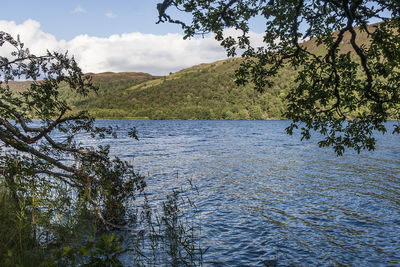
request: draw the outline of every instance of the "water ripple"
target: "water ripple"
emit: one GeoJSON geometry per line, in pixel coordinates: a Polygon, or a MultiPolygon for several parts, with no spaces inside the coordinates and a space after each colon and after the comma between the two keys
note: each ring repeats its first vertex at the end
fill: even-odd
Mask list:
{"type": "Polygon", "coordinates": [[[155,196],[162,196],[170,188],[177,188],[187,179],[192,179],[199,189],[199,194],[192,197],[199,210],[197,217],[202,225],[202,244],[210,247],[204,258],[207,266],[265,266],[276,263],[280,266],[400,266],[400,137],[389,135],[379,138],[377,151],[360,153],[349,152],[338,158],[331,150],[317,148],[315,138],[305,142],[299,142],[299,136],[291,137],[284,134],[284,130],[289,124],[285,121],[106,121],[97,123],[119,125],[123,139],[102,141],[114,144],[112,153],[133,161],[137,171],[148,176],[148,191],[155,196]],[[138,129],[140,141],[136,142],[126,138],[128,129],[134,126],[138,129]]]}

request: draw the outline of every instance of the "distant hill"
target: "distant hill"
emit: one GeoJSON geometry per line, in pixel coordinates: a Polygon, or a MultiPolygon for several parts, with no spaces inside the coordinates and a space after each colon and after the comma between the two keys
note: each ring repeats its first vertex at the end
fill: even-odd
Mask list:
{"type": "MultiPolygon", "coordinates": [[[[148,80],[160,78],[162,76],[154,76],[150,74],[146,73],[138,72],[122,72],[118,73],[110,72],[106,72],[102,73],[88,73],[84,75],[90,76],[93,82],[98,85],[102,85],[106,84],[109,85],[117,83],[136,84],[148,80]]],[[[20,92],[27,89],[33,81],[9,81],[9,85],[11,89],[17,92],[20,92]]]]}
{"type": "Polygon", "coordinates": [[[96,74],[94,73],[90,73],[84,74],[92,77],[92,81],[96,83],[111,83],[129,81],[133,81],[136,83],[141,82],[152,79],[160,78],[162,76],[154,76],[150,74],[141,72],[121,72],[117,73],[113,72],[103,72],[105,73],[100,73],[96,74]]]}
{"type": "MultiPolygon", "coordinates": [[[[282,119],[285,109],[285,97],[290,87],[294,85],[295,71],[288,67],[284,68],[275,79],[275,85],[262,94],[255,91],[251,84],[239,87],[235,83],[234,73],[243,59],[234,58],[207,64],[200,64],[163,77],[142,73],[133,73],[129,72],[117,73],[108,72],[97,74],[87,73],[93,78],[93,82],[100,87],[98,94],[91,94],[86,99],[63,90],[61,95],[76,109],[88,109],[97,119],[282,119]]],[[[301,45],[316,53],[323,53],[323,49],[317,46],[315,40],[308,40],[301,45]]],[[[350,35],[346,34],[340,46],[343,53],[351,51],[350,35]]],[[[29,82],[12,82],[11,87],[18,91],[22,91],[24,87],[29,86],[29,82]]],[[[356,41],[360,44],[368,44],[367,34],[363,32],[356,41]]],[[[374,30],[375,25],[370,25],[370,31],[374,30]]]]}
{"type": "MultiPolygon", "coordinates": [[[[349,52],[353,53],[354,51],[351,45],[350,41],[351,37],[351,33],[350,32],[346,32],[343,36],[343,40],[341,41],[339,54],[344,54],[349,52]]],[[[325,52],[326,52],[323,47],[318,47],[315,38],[312,39],[307,41],[306,41],[301,44],[302,46],[307,48],[310,51],[317,54],[321,54],[325,52]]],[[[355,30],[357,34],[356,42],[359,46],[362,45],[367,45],[368,47],[369,41],[368,33],[364,31],[360,31],[359,28],[355,28],[355,30]]],[[[376,28],[381,22],[373,24],[372,24],[368,26],[368,30],[370,33],[374,32],[376,28]]],[[[336,31],[338,32],[334,32],[334,36],[336,36],[340,32],[336,31]]]]}
{"type": "Polygon", "coordinates": [[[30,81],[22,81],[24,82],[18,81],[9,81],[8,84],[11,90],[15,91],[16,92],[21,92],[25,90],[29,87],[32,82],[30,81]]]}
{"type": "Polygon", "coordinates": [[[76,98],[70,102],[79,109],[88,109],[97,118],[119,119],[126,118],[132,119],[136,118],[149,119],[255,119],[282,118],[284,93],[289,86],[290,76],[282,78],[280,85],[261,95],[253,90],[252,86],[238,87],[234,82],[234,72],[242,59],[230,59],[207,64],[203,64],[186,69],[170,75],[158,78],[151,77],[141,82],[131,83],[131,79],[111,82],[106,80],[98,82],[100,89],[98,95],[93,94],[86,98],[76,98]]]}

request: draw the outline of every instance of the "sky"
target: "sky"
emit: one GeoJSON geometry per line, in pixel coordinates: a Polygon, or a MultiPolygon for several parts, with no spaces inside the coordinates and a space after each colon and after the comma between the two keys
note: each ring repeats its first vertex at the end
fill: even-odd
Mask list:
{"type": "MultiPolygon", "coordinates": [[[[179,25],[164,23],[156,24],[158,16],[156,6],[161,0],[73,0],[66,1],[56,0],[0,0],[1,7],[0,26],[0,31],[5,31],[15,36],[20,35],[20,39],[31,52],[37,55],[43,54],[47,50],[63,52],[67,51],[73,55],[84,72],[92,72],[97,73],[110,71],[115,72],[131,71],[136,72],[145,72],[155,75],[165,75],[197,64],[211,62],[226,58],[226,51],[210,36],[188,40],[183,40],[183,32],[179,25]]],[[[253,34],[255,42],[261,43],[262,35],[255,32],[262,31],[262,25],[257,22],[253,34]]],[[[3,46],[0,50],[0,56],[9,56],[10,51],[3,46]]],[[[179,13],[173,14],[184,20],[189,20],[189,17],[179,13]]]]}

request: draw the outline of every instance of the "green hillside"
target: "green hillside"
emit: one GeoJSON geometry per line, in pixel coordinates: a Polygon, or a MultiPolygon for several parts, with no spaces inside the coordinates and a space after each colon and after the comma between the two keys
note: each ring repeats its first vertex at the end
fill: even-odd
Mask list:
{"type": "MultiPolygon", "coordinates": [[[[158,77],[143,73],[113,73],[89,74],[100,89],[97,94],[92,94],[85,98],[75,95],[64,89],[61,94],[76,110],[87,109],[98,119],[282,119],[285,109],[285,97],[289,88],[294,85],[295,71],[286,66],[275,79],[275,85],[262,94],[255,91],[251,84],[239,87],[235,83],[234,73],[242,59],[238,58],[234,58],[207,64],[202,64],[162,77],[158,77]]],[[[323,50],[317,46],[315,40],[310,40],[301,44],[311,51],[323,54],[323,50]]],[[[341,44],[341,52],[345,53],[351,50],[349,41],[350,36],[346,35],[341,44]]],[[[24,86],[28,86],[29,82],[20,83],[14,82],[10,85],[17,91],[22,91],[24,86]]],[[[359,34],[358,44],[368,44],[367,33],[359,34]]],[[[372,31],[374,25],[370,25],[370,31],[372,31]]]]}
{"type": "Polygon", "coordinates": [[[282,118],[284,105],[283,100],[292,77],[289,73],[280,77],[280,84],[263,94],[255,92],[252,86],[239,87],[234,84],[234,71],[238,67],[240,59],[230,59],[208,64],[201,64],[158,79],[150,79],[127,87],[128,81],[99,83],[100,89],[98,95],[92,95],[84,99],[73,99],[72,104],[77,108],[90,110],[96,118],[116,118],[177,119],[257,119],[282,118]]]}
{"type": "MultiPolygon", "coordinates": [[[[275,85],[262,94],[255,91],[251,84],[240,87],[235,84],[234,72],[238,67],[242,59],[234,58],[211,63],[198,65],[158,79],[150,79],[134,85],[125,87],[115,82],[112,89],[109,84],[101,84],[99,95],[72,102],[78,108],[90,110],[96,118],[108,118],[112,119],[133,118],[160,119],[282,119],[285,109],[285,97],[290,87],[294,85],[295,72],[288,67],[284,68],[275,79],[275,85]]],[[[302,44],[307,49],[318,54],[324,53],[323,49],[317,46],[315,40],[309,40],[302,44]]],[[[350,43],[350,34],[346,33],[340,47],[342,53],[346,53],[352,50],[350,43]]],[[[357,44],[368,44],[368,36],[364,31],[358,34],[357,44]]],[[[376,24],[369,27],[369,31],[373,31],[376,24]]]]}

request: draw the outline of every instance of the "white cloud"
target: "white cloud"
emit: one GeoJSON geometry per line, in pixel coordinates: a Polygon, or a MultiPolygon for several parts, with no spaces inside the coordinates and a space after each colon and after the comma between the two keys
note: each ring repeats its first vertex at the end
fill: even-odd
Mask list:
{"type": "MultiPolygon", "coordinates": [[[[78,63],[84,72],[92,72],[96,73],[109,71],[116,72],[130,71],[141,72],[147,72],[156,75],[163,75],[183,69],[197,64],[211,62],[221,59],[226,58],[226,51],[211,37],[207,37],[200,39],[183,40],[183,36],[179,34],[174,34],[158,35],[138,33],[139,32],[112,35],[107,38],[103,38],[86,35],[80,35],[69,41],[62,40],[58,40],[52,35],[41,30],[39,22],[32,20],[28,20],[23,23],[18,25],[14,22],[6,21],[0,21],[0,29],[15,36],[19,34],[26,47],[29,47],[31,52],[38,55],[45,53],[46,50],[64,52],[68,50],[70,54],[74,55],[78,63]]],[[[9,56],[10,51],[4,47],[0,47],[0,55],[9,56]]],[[[257,40],[261,40],[261,35],[253,34],[257,40]]]]}
{"type": "Polygon", "coordinates": [[[117,18],[117,15],[110,11],[106,13],[105,12],[105,16],[108,18],[112,19],[117,18]]]}
{"type": "Polygon", "coordinates": [[[73,13],[86,13],[86,10],[83,8],[78,4],[72,12],[73,13]]]}
{"type": "MultiPolygon", "coordinates": [[[[29,48],[30,52],[37,55],[44,54],[47,50],[54,51],[65,51],[67,47],[66,41],[62,40],[58,41],[53,35],[43,32],[40,28],[40,23],[34,20],[30,19],[21,24],[17,24],[13,21],[4,21],[0,20],[0,30],[11,34],[15,39],[19,35],[21,40],[25,45],[25,47],[29,48]]],[[[0,55],[5,56],[10,56],[8,52],[11,52],[11,47],[7,46],[4,47],[0,47],[0,55]]]]}

